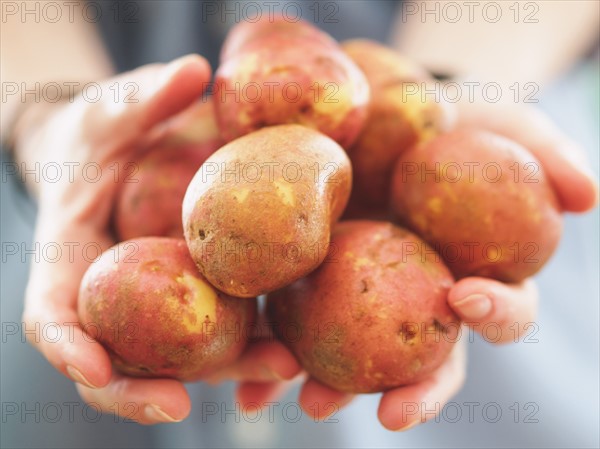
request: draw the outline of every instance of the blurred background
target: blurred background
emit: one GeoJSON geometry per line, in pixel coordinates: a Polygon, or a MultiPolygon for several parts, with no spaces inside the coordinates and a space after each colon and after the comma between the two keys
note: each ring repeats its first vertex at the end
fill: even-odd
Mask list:
{"type": "MultiPolygon", "coordinates": [[[[541,292],[539,319],[524,342],[497,348],[478,337],[468,344],[468,378],[463,390],[441,411],[440,417],[402,434],[385,431],[375,417],[379,395],[363,395],[327,421],[317,424],[298,410],[296,385],[270,412],[241,411],[235,406],[232,383],[213,388],[199,383],[188,386],[193,402],[192,415],[182,423],[144,427],[113,416],[99,416],[93,407],[82,404],[72,383],[53,369],[22,337],[20,332],[24,290],[33,256],[22,251],[13,256],[6,251],[10,243],[30,250],[36,209],[9,168],[11,161],[3,150],[0,215],[2,254],[0,278],[2,337],[0,360],[0,391],[2,411],[0,442],[1,448],[276,447],[599,447],[599,424],[599,208],[584,215],[566,215],[564,236],[554,258],[536,278],[541,292]]],[[[586,150],[593,171],[598,174],[600,139],[600,82],[597,2],[481,2],[469,21],[469,2],[389,2],[379,1],[274,2],[276,11],[297,4],[302,18],[314,22],[337,38],[367,37],[395,46],[439,75],[454,75],[509,85],[530,82],[540,89],[531,98],[586,150]]],[[[93,2],[104,14],[94,22],[119,72],[150,62],[167,61],[191,51],[205,55],[216,69],[219,48],[228,28],[242,18],[248,3],[255,3],[268,12],[265,2],[129,1],[123,2],[93,2]]]]}

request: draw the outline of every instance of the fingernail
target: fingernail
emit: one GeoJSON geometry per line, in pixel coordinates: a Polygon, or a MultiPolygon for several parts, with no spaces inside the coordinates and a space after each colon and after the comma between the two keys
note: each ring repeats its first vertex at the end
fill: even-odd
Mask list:
{"type": "Polygon", "coordinates": [[[414,421],[409,424],[408,425],[396,430],[398,432],[402,432],[407,431],[415,427],[422,422],[419,420],[415,420],[417,421],[414,421]]]}
{"type": "Polygon", "coordinates": [[[70,365],[66,365],[66,370],[72,380],[85,386],[91,388],[96,389],[100,387],[94,385],[88,380],[85,377],[79,370],[70,365]]]}
{"type": "Polygon", "coordinates": [[[488,315],[492,308],[492,303],[490,298],[483,294],[473,294],[454,303],[454,307],[463,318],[470,319],[481,319],[488,315]]]}
{"type": "Polygon", "coordinates": [[[153,404],[148,404],[144,409],[144,413],[147,419],[154,422],[178,422],[183,421],[180,419],[176,419],[172,417],[166,413],[157,405],[153,404]]]}

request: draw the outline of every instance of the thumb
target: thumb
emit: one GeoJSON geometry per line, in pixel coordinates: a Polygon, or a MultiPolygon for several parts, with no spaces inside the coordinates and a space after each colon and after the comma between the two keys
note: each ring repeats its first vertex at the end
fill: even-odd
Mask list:
{"type": "Polygon", "coordinates": [[[199,55],[188,55],[175,60],[167,64],[150,64],[110,79],[100,84],[101,91],[107,93],[96,103],[92,107],[91,115],[94,128],[92,135],[100,142],[104,142],[106,137],[117,138],[119,144],[123,145],[141,137],[154,126],[183,110],[200,97],[208,85],[211,75],[211,70],[207,61],[199,55]]]}

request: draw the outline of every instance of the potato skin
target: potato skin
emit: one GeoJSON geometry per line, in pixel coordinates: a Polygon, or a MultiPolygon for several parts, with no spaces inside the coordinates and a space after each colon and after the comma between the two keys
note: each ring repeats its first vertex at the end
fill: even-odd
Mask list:
{"type": "Polygon", "coordinates": [[[155,147],[137,162],[137,172],[130,178],[138,182],[126,182],[122,185],[117,201],[114,216],[114,225],[118,240],[122,241],[144,236],[166,236],[183,238],[183,229],[181,221],[181,205],[188,185],[196,172],[212,151],[203,152],[194,146],[175,148],[155,147]]]}
{"type": "Polygon", "coordinates": [[[124,242],[109,249],[87,269],[81,284],[78,303],[79,320],[82,326],[105,347],[117,369],[128,375],[140,377],[170,377],[185,381],[196,380],[235,361],[246,345],[246,326],[256,319],[256,301],[231,297],[215,289],[199,274],[183,239],[145,237],[124,242]],[[232,329],[240,330],[231,334],[232,329]]]}
{"type": "Polygon", "coordinates": [[[265,126],[295,123],[316,129],[332,138],[347,149],[357,136],[364,123],[369,95],[369,86],[363,74],[347,55],[327,35],[305,23],[277,23],[260,23],[257,27],[246,24],[240,32],[235,27],[231,33],[234,43],[225,42],[224,58],[215,74],[215,89],[214,98],[219,127],[225,140],[229,141],[265,126]],[[237,42],[236,35],[248,36],[248,41],[241,43],[237,42]]]}
{"type": "Polygon", "coordinates": [[[236,25],[229,33],[221,49],[220,60],[222,62],[249,48],[255,48],[263,44],[263,39],[276,39],[281,42],[299,37],[305,38],[333,48],[338,48],[337,42],[330,36],[309,23],[305,21],[292,22],[279,15],[274,15],[271,17],[265,17],[255,22],[243,21],[236,25]]]}
{"type": "Polygon", "coordinates": [[[447,304],[447,294],[453,283],[452,276],[439,257],[417,236],[388,222],[360,221],[339,222],[332,233],[332,247],[334,251],[318,269],[291,285],[268,295],[267,311],[279,337],[287,345],[310,375],[325,384],[340,391],[354,393],[373,393],[416,382],[425,378],[443,363],[454,345],[459,327],[459,321],[447,304]]]}
{"type": "Polygon", "coordinates": [[[392,207],[402,223],[418,233],[441,253],[452,272],[459,278],[467,276],[484,276],[507,282],[519,282],[536,273],[551,256],[558,244],[562,229],[562,219],[557,198],[538,160],[519,144],[501,136],[478,130],[456,130],[404,153],[395,167],[392,191],[392,207]]]}
{"type": "Polygon", "coordinates": [[[332,140],[317,131],[297,125],[282,125],[265,128],[240,138],[222,147],[209,158],[194,177],[185,195],[183,206],[183,220],[185,237],[191,253],[201,273],[216,287],[229,294],[241,297],[253,297],[279,288],[310,272],[319,265],[326,255],[331,226],[340,217],[347,202],[351,186],[351,167],[345,152],[332,140]]]}
{"type": "Polygon", "coordinates": [[[122,241],[144,236],[167,236],[183,238],[183,230],[181,219],[181,206],[186,189],[193,176],[205,160],[224,143],[220,137],[212,108],[212,101],[195,105],[172,120],[169,125],[171,130],[153,144],[135,163],[136,171],[122,179],[113,213],[113,225],[117,240],[122,241]]]}
{"type": "Polygon", "coordinates": [[[391,178],[394,165],[401,153],[417,143],[423,142],[451,128],[455,118],[454,105],[428,94],[424,99],[421,93],[423,87],[432,88],[433,81],[430,75],[422,68],[391,49],[374,41],[360,39],[342,42],[342,48],[364,73],[370,86],[371,95],[366,122],[356,141],[347,151],[354,169],[354,181],[351,204],[356,202],[377,212],[387,210],[389,203],[391,178]]]}

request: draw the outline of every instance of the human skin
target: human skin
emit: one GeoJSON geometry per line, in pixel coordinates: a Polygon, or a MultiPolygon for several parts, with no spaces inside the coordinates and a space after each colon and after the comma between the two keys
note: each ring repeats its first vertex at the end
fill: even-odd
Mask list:
{"type": "MultiPolygon", "coordinates": [[[[463,102],[458,104],[458,117],[457,128],[477,128],[501,134],[528,148],[543,165],[559,200],[561,211],[582,213],[594,208],[598,202],[598,183],[595,176],[590,170],[582,149],[566,135],[541,111],[524,105],[463,102]]],[[[477,333],[490,323],[500,328],[500,338],[493,343],[505,344],[524,336],[525,330],[520,326],[515,337],[513,331],[515,322],[524,323],[535,321],[538,304],[538,292],[534,281],[529,279],[517,284],[506,284],[492,279],[477,277],[466,277],[455,284],[448,294],[448,303],[461,319],[477,333]]],[[[407,430],[434,417],[424,412],[439,404],[440,408],[458,392],[465,380],[466,356],[464,341],[458,343],[445,363],[427,379],[416,384],[397,388],[383,393],[379,404],[378,417],[383,426],[390,430],[407,430]],[[418,403],[417,410],[409,414],[402,410],[402,404],[407,402],[418,403]]],[[[325,419],[336,410],[327,405],[332,402],[341,406],[351,402],[354,395],[338,392],[309,377],[300,391],[299,401],[305,411],[316,418],[325,419]]]]}
{"type": "MultiPolygon", "coordinates": [[[[93,182],[86,181],[76,169],[74,180],[62,176],[61,182],[32,184],[28,186],[38,200],[39,209],[34,240],[42,245],[52,242],[65,248],[72,243],[106,250],[116,243],[110,229],[111,213],[115,203],[119,185],[108,166],[122,167],[141,153],[156,140],[170,133],[177,134],[177,116],[197,100],[210,77],[210,69],[203,57],[192,55],[166,64],[149,65],[107,80],[99,85],[105,90],[114,82],[133,82],[139,86],[136,103],[125,103],[116,108],[111,98],[103,98],[95,103],[89,103],[79,97],[71,103],[31,106],[42,108],[33,121],[20,123],[21,134],[16,135],[16,159],[25,164],[78,161],[83,166],[89,163],[97,164],[106,175],[93,182]]],[[[79,393],[86,402],[94,402],[104,412],[126,416],[143,424],[181,421],[190,413],[191,402],[183,383],[172,379],[139,379],[112,372],[110,359],[104,348],[77,325],[77,295],[82,276],[95,257],[94,250],[89,255],[75,249],[72,255],[52,262],[44,260],[32,265],[26,293],[23,321],[33,327],[53,322],[60,324],[62,339],[50,342],[41,339],[33,343],[57,370],[77,383],[79,393]]],[[[211,374],[211,382],[233,379],[243,382],[266,382],[294,377],[300,369],[292,355],[279,343],[257,338],[225,372],[211,374]]],[[[261,391],[267,398],[274,393],[261,391]]]]}
{"type": "MultiPolygon", "coordinates": [[[[140,84],[140,102],[120,110],[119,114],[110,114],[111,105],[97,103],[93,106],[82,101],[61,105],[36,105],[40,110],[29,115],[36,120],[22,120],[16,137],[16,159],[32,165],[36,161],[79,161],[83,164],[93,160],[89,150],[103,144],[102,160],[105,165],[132,157],[121,153],[134,141],[144,142],[147,131],[190,105],[200,93],[200,84],[208,79],[208,68],[195,56],[166,65],[147,66],[116,78],[121,82],[134,80],[140,84]],[[87,134],[64,133],[64,129],[86,130],[87,134]],[[162,68],[163,85],[154,83],[162,68]]],[[[74,327],[74,340],[64,339],[54,343],[32,342],[56,369],[78,384],[78,390],[84,400],[95,402],[106,413],[115,412],[114,404],[135,403],[139,412],[130,417],[131,410],[121,409],[115,411],[145,424],[180,421],[190,413],[191,403],[183,385],[175,380],[142,380],[111,374],[109,358],[99,344],[84,337],[80,328],[74,327]]],[[[520,105],[503,106],[488,104],[460,104],[458,127],[474,126],[504,135],[527,147],[542,163],[553,185],[563,211],[584,212],[597,205],[598,187],[581,150],[542,113],[520,105]]],[[[29,184],[29,189],[39,200],[39,210],[34,240],[41,243],[61,242],[98,243],[104,250],[115,244],[108,231],[109,214],[115,199],[116,183],[91,184],[79,179],[75,183],[29,184]]],[[[470,277],[457,282],[449,292],[448,301],[456,313],[465,321],[479,321],[478,332],[487,322],[501,325],[501,343],[512,341],[511,323],[533,321],[536,315],[538,295],[534,283],[529,280],[519,284],[505,284],[488,279],[470,277]]],[[[75,260],[62,259],[57,263],[42,262],[32,266],[26,293],[23,321],[30,328],[48,323],[77,323],[76,300],[79,283],[89,263],[78,251],[75,260]]],[[[301,371],[293,356],[283,345],[263,340],[252,344],[236,363],[209,379],[214,383],[226,378],[240,381],[236,396],[241,404],[271,400],[281,394],[285,386],[280,380],[292,378],[301,371]]],[[[459,390],[464,380],[466,362],[464,346],[458,343],[447,361],[429,378],[417,384],[388,391],[382,396],[378,413],[380,421],[386,428],[394,430],[405,429],[421,422],[412,420],[398,411],[405,400],[415,402],[426,408],[435,403],[444,404],[459,390]]],[[[299,400],[306,413],[317,419],[325,419],[333,410],[325,406],[332,401],[341,407],[351,401],[352,395],[337,392],[309,378],[302,387],[299,400]]],[[[62,335],[69,337],[69,328],[63,326],[62,335]]]]}
{"type": "MultiPolygon", "coordinates": [[[[141,102],[118,109],[104,101],[95,107],[78,101],[77,105],[34,104],[14,127],[16,159],[29,164],[39,161],[79,161],[83,164],[90,160],[89,150],[98,148],[103,141],[103,158],[106,164],[121,158],[124,144],[143,139],[145,132],[191,103],[205,77],[197,63],[189,61],[175,69],[171,64],[166,83],[156,89],[152,87],[162,65],[120,76],[119,82],[139,82],[141,102]]],[[[11,21],[3,25],[2,73],[14,81],[74,80],[85,81],[107,79],[104,90],[114,83],[108,58],[98,39],[87,38],[94,33],[93,24],[81,20],[70,29],[66,23],[29,22],[11,21]],[[11,61],[11,55],[20,57],[11,61]],[[32,45],[23,46],[25,40],[32,45]]],[[[115,411],[145,424],[181,420],[189,413],[190,402],[182,384],[174,381],[142,381],[120,376],[110,377],[108,358],[98,346],[83,339],[80,328],[75,328],[74,342],[33,343],[59,371],[78,383],[78,389],[85,401],[93,401],[107,413],[114,412],[114,403],[134,402],[139,412],[129,417],[131,410],[120,409],[115,411]],[[157,405],[163,413],[143,413],[149,403],[157,405]],[[81,374],[68,374],[66,365],[74,366],[81,374]]],[[[564,211],[585,212],[597,204],[597,183],[578,147],[542,114],[530,108],[516,106],[506,109],[493,104],[467,104],[460,108],[459,121],[460,126],[477,126],[505,135],[530,149],[542,163],[551,179],[564,211]]],[[[106,231],[107,213],[113,199],[112,185],[95,185],[97,192],[79,179],[77,184],[56,186],[28,183],[29,190],[39,198],[39,212],[34,241],[39,242],[98,242],[106,249],[113,243],[106,231]]],[[[535,318],[537,293],[532,282],[510,285],[479,278],[466,278],[457,283],[449,294],[449,303],[463,319],[476,319],[483,325],[488,322],[500,323],[505,331],[512,322],[527,322],[535,318]],[[483,296],[483,303],[471,299],[483,296]]],[[[76,260],[35,264],[30,271],[23,320],[28,328],[53,322],[76,322],[73,297],[88,263],[79,253],[76,260]]],[[[286,385],[279,380],[293,377],[300,369],[284,346],[259,341],[235,364],[210,379],[214,383],[226,377],[240,382],[237,395],[241,405],[268,400],[277,396],[286,385]]],[[[465,347],[457,345],[448,361],[426,381],[383,394],[379,410],[379,419],[389,430],[405,429],[421,421],[409,421],[400,411],[403,401],[414,401],[430,411],[435,403],[444,404],[461,386],[465,371],[465,347]]],[[[328,417],[323,406],[332,401],[343,407],[352,397],[331,390],[309,379],[302,388],[300,403],[308,413],[322,419],[328,417]]],[[[17,95],[10,98],[16,107],[3,108],[2,129],[10,122],[21,101],[17,95]]],[[[495,77],[503,73],[515,78],[509,69],[516,66],[503,60],[491,69],[495,77]]],[[[516,48],[527,39],[505,32],[504,48],[516,48]]],[[[569,36],[580,37],[565,26],[561,33],[552,32],[558,42],[569,36]]],[[[428,54],[420,39],[405,39],[418,45],[418,54],[428,54]]],[[[572,59],[582,53],[563,50],[551,54],[558,58],[568,53],[572,59]]],[[[434,34],[424,31],[431,39],[431,48],[440,48],[434,34]]],[[[486,65],[490,60],[469,57],[469,62],[486,65]]],[[[489,27],[488,38],[497,38],[497,27],[489,27]]],[[[537,72],[522,78],[538,80],[537,72]]],[[[463,42],[453,42],[454,48],[462,48],[463,42]]],[[[61,333],[67,337],[70,330],[64,326],[61,333]]],[[[453,37],[437,27],[444,38],[453,37]]],[[[539,63],[522,66],[540,68],[539,63]]],[[[571,21],[572,25],[579,27],[579,21],[571,21]]],[[[489,48],[471,39],[471,43],[489,48]]]]}

